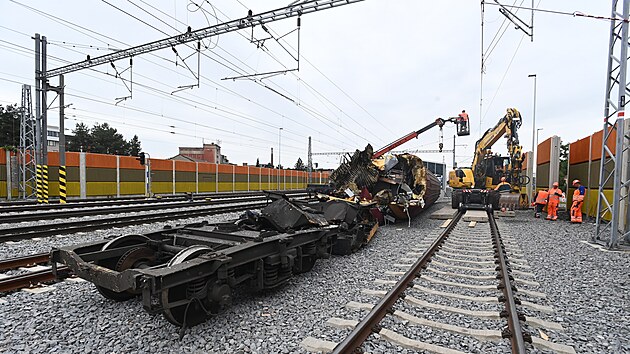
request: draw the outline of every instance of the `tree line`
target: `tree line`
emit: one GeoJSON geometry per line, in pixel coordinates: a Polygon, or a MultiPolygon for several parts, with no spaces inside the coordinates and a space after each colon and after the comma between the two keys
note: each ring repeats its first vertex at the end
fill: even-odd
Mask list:
{"type": "MultiPolygon", "coordinates": [[[[141,146],[141,142],[136,134],[129,140],[125,140],[122,134],[112,127],[107,123],[96,123],[90,128],[83,123],[78,123],[72,131],[72,135],[66,135],[66,151],[85,152],[116,155],[137,156],[142,151],[141,146]]],[[[0,147],[10,150],[16,149],[20,143],[20,132],[21,110],[17,104],[4,106],[0,105],[0,147]]]]}

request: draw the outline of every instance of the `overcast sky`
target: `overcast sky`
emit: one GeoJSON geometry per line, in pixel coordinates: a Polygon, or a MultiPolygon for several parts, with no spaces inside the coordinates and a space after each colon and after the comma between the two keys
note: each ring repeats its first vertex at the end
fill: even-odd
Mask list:
{"type": "MultiPolygon", "coordinates": [[[[282,165],[293,165],[299,157],[306,163],[308,135],[313,137],[313,152],[352,151],[371,143],[376,149],[432,122],[435,118],[454,116],[465,108],[471,117],[472,136],[457,140],[457,160],[461,167],[471,163],[474,143],[483,131],[495,125],[508,106],[521,110],[524,122],[519,134],[524,150],[531,150],[534,82],[527,74],[537,74],[536,126],[541,129],[539,141],[558,134],[565,143],[574,141],[602,128],[610,22],[549,13],[535,13],[533,42],[511,24],[503,32],[504,17],[493,4],[485,6],[484,47],[488,48],[493,38],[499,39],[487,60],[480,94],[481,14],[479,1],[370,0],[301,16],[300,71],[258,80],[222,80],[230,77],[297,68],[297,63],[285,49],[297,56],[296,18],[274,22],[267,26],[277,38],[284,35],[281,46],[271,38],[261,46],[251,42],[251,28],[208,39],[202,46],[200,87],[176,92],[177,88],[198,82],[171,49],[140,56],[133,61],[133,98],[116,104],[116,98],[130,95],[123,81],[102,73],[116,73],[109,64],[65,75],[67,97],[66,126],[71,131],[76,123],[109,123],[128,139],[138,134],[144,151],[159,159],[177,155],[179,146],[201,146],[202,142],[218,142],[232,163],[267,163],[273,146],[277,164],[279,139],[282,165]]],[[[34,32],[48,37],[49,69],[111,52],[185,32],[187,26],[198,29],[221,22],[246,16],[248,8],[258,13],[286,6],[291,1],[259,0],[216,1],[146,0],[69,1],[3,0],[0,4],[3,20],[0,24],[0,104],[20,103],[21,83],[34,84],[34,32]]],[[[536,0],[538,8],[605,16],[610,14],[610,1],[575,0],[563,1],[536,0]]],[[[402,146],[406,149],[437,149],[439,132],[437,128],[402,146]]],[[[197,56],[191,48],[182,45],[176,50],[197,75],[197,56]]],[[[421,159],[451,164],[452,154],[420,154],[421,159]]],[[[334,156],[314,156],[320,167],[337,167],[339,158],[334,156]]],[[[452,149],[453,126],[444,127],[444,149],[452,149]]],[[[270,37],[258,25],[252,34],[256,40],[270,37]]],[[[119,73],[129,66],[128,59],[114,63],[119,73]]],[[[50,112],[49,125],[58,125],[58,110],[50,112]]],[[[532,2],[506,0],[502,3],[530,6],[532,2]]],[[[522,10],[516,13],[529,22],[531,12],[522,10]]],[[[129,70],[121,75],[129,81],[129,70]]]]}

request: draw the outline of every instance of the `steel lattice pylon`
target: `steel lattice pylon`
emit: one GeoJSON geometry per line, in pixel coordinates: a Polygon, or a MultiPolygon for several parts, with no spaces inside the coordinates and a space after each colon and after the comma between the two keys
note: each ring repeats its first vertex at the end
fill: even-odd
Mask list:
{"type": "Polygon", "coordinates": [[[615,19],[611,23],[609,46],[604,126],[602,140],[602,153],[600,163],[600,177],[599,181],[596,226],[596,231],[592,241],[606,244],[609,248],[617,247],[623,242],[630,242],[630,209],[628,205],[628,189],[630,185],[630,169],[628,155],[630,144],[630,120],[625,120],[625,108],[627,95],[630,91],[630,83],[627,76],[629,30],[630,0],[613,0],[611,17],[615,19]],[[612,198],[609,197],[612,190],[612,198]],[[605,197],[608,192],[609,198],[605,197]]]}
{"type": "Polygon", "coordinates": [[[31,85],[23,85],[22,90],[21,115],[20,134],[20,144],[18,149],[19,179],[19,197],[25,199],[34,198],[36,193],[36,159],[35,120],[32,114],[32,106],[31,85]]]}

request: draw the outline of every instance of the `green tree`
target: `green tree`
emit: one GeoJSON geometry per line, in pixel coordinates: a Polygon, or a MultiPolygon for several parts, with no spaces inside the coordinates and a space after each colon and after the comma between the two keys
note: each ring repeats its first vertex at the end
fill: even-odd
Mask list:
{"type": "Polygon", "coordinates": [[[295,170],[306,170],[306,167],[301,159],[302,158],[298,158],[298,159],[294,167],[295,170]]]}
{"type": "Polygon", "coordinates": [[[566,192],[567,191],[566,187],[566,181],[568,166],[568,160],[569,144],[561,144],[560,149],[559,182],[559,188],[566,192]]]}
{"type": "Polygon", "coordinates": [[[92,149],[92,141],[91,137],[90,130],[86,124],[82,123],[78,123],[72,131],[73,136],[68,136],[67,141],[67,145],[68,151],[73,151],[78,152],[83,151],[90,152],[92,149]]]}
{"type": "Polygon", "coordinates": [[[91,152],[104,154],[125,155],[127,154],[127,146],[128,144],[125,140],[122,134],[118,133],[116,129],[112,127],[107,123],[98,124],[97,122],[91,130],[91,136],[94,146],[91,152]]]}
{"type": "Polygon", "coordinates": [[[14,105],[8,105],[4,107],[0,104],[0,146],[11,147],[15,147],[19,145],[20,137],[20,110],[16,104],[14,105]]]}
{"type": "Polygon", "coordinates": [[[260,167],[260,165],[259,158],[257,158],[255,167],[260,167]]]}
{"type": "Polygon", "coordinates": [[[126,155],[134,156],[138,156],[139,154],[142,150],[141,148],[141,144],[137,135],[133,135],[135,136],[127,143],[127,148],[126,155]]]}

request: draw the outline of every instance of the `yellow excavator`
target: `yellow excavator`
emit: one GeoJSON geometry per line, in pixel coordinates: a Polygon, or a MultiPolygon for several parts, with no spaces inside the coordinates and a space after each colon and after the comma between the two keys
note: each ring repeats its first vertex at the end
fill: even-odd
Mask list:
{"type": "Polygon", "coordinates": [[[486,131],[482,137],[476,142],[474,158],[471,168],[459,168],[449,172],[449,186],[454,187],[453,198],[453,207],[462,205],[467,197],[462,194],[469,193],[470,189],[483,190],[494,190],[504,176],[510,187],[509,193],[500,193],[498,197],[492,192],[492,199],[498,199],[489,202],[494,208],[505,207],[515,209],[521,205],[521,187],[529,183],[521,174],[523,159],[522,148],[519,144],[517,131],[522,124],[522,119],[519,111],[514,108],[508,108],[505,116],[500,119],[496,126],[486,131]],[[501,137],[505,137],[507,141],[508,157],[492,153],[491,148],[501,137]]]}

